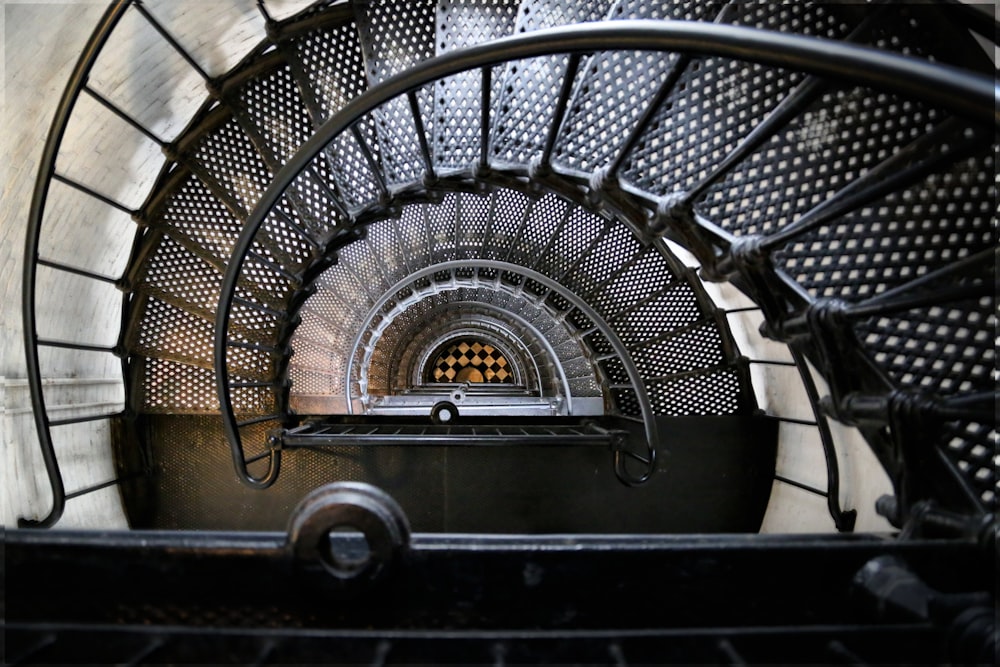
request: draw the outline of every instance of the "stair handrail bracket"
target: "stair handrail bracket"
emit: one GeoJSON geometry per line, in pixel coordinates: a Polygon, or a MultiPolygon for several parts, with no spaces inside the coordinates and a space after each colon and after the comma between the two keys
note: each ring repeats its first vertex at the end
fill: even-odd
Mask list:
{"type": "MultiPolygon", "coordinates": [[[[215,322],[214,357],[218,395],[237,474],[244,483],[257,487],[272,482],[276,464],[263,480],[249,476],[232,405],[227,360],[229,319],[240,274],[257,233],[295,180],[345,132],[358,133],[359,124],[380,106],[447,77],[473,70],[488,72],[495,65],[543,56],[621,51],[655,51],[727,58],[809,73],[825,79],[843,81],[925,101],[955,114],[973,125],[992,128],[1000,124],[1000,86],[990,77],[949,66],[831,40],[715,23],[623,20],[568,26],[518,34],[425,60],[361,93],[317,129],[280,170],[251,213],[235,245],[224,276],[215,322]]],[[[490,164],[480,165],[473,177],[489,178],[490,164]]],[[[273,449],[270,455],[273,465],[281,452],[273,449]]],[[[529,178],[534,172],[530,165],[522,165],[529,178]]],[[[650,199],[636,196],[644,207],[650,199]]],[[[380,211],[364,212],[366,220],[380,211]]],[[[385,207],[388,202],[378,201],[374,207],[385,207]]]]}

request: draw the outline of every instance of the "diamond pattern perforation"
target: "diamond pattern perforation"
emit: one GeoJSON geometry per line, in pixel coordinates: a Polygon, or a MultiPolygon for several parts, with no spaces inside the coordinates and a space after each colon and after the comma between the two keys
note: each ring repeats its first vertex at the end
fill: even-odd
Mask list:
{"type": "Polygon", "coordinates": [[[231,307],[229,316],[230,328],[230,340],[239,337],[244,340],[255,340],[267,342],[273,342],[277,339],[278,327],[278,322],[275,317],[256,308],[235,303],[231,307]]]}
{"type": "MultiPolygon", "coordinates": [[[[614,51],[602,53],[590,60],[587,68],[578,78],[562,132],[554,150],[553,162],[588,174],[610,161],[645,111],[646,106],[678,59],[675,53],[614,51]]],[[[711,20],[718,11],[718,3],[683,1],[653,2],[628,0],[616,3],[611,13],[611,19],[711,20]]]]}
{"type": "Polygon", "coordinates": [[[426,206],[427,225],[432,251],[432,261],[436,263],[452,261],[456,258],[456,232],[457,196],[453,194],[445,197],[440,205],[426,206]]]}
{"type": "Polygon", "coordinates": [[[846,216],[839,224],[823,227],[804,236],[794,244],[775,254],[775,263],[817,297],[837,297],[852,301],[870,297],[967,256],[995,246],[997,242],[995,224],[997,193],[994,178],[994,145],[978,156],[958,163],[947,173],[932,175],[916,186],[890,195],[881,201],[846,216]]]}
{"type": "MultiPolygon", "coordinates": [[[[378,134],[385,179],[389,186],[407,184],[417,181],[425,174],[426,166],[421,149],[412,111],[407,98],[396,98],[386,102],[373,111],[373,115],[378,134]]],[[[433,99],[430,87],[424,87],[418,91],[417,96],[420,113],[426,136],[425,140],[430,144],[433,133],[433,99]]]]}
{"type": "Polygon", "coordinates": [[[291,365],[289,371],[292,384],[290,396],[295,395],[313,395],[342,396],[344,392],[344,376],[343,359],[337,357],[332,359],[324,365],[322,370],[316,370],[296,365],[291,365]]]}
{"type": "Polygon", "coordinates": [[[720,366],[725,362],[720,335],[714,323],[707,323],[698,327],[663,340],[647,344],[630,352],[641,377],[646,378],[666,377],[675,374],[720,366]]]}
{"type": "Polygon", "coordinates": [[[316,119],[318,125],[326,121],[367,88],[367,79],[364,69],[364,60],[356,22],[350,21],[342,25],[311,32],[293,42],[300,63],[308,78],[311,90],[315,95],[322,109],[322,116],[316,119]]]}
{"type": "Polygon", "coordinates": [[[621,178],[644,190],[660,195],[687,190],[711,172],[793,87],[802,78],[801,74],[744,62],[710,57],[693,61],[657,113],[623,167],[621,178]]]}
{"type": "Polygon", "coordinates": [[[611,389],[611,394],[618,414],[629,416],[637,417],[641,415],[641,409],[637,395],[633,389],[616,389],[611,389]]]}
{"type": "Polygon", "coordinates": [[[590,304],[607,319],[638,302],[648,298],[660,290],[674,278],[666,259],[654,246],[648,246],[640,257],[619,275],[606,284],[602,290],[591,297],[590,304]]]}
{"type": "Polygon", "coordinates": [[[611,223],[601,217],[579,206],[571,211],[561,231],[555,238],[545,255],[539,258],[535,268],[547,276],[558,279],[571,269],[592,244],[611,223]]]}
{"type": "Polygon", "coordinates": [[[333,200],[336,195],[336,181],[325,155],[312,162],[309,168],[297,177],[289,187],[289,198],[294,204],[294,209],[300,219],[302,227],[316,240],[322,239],[344,224],[345,218],[333,200]]]}
{"type": "Polygon", "coordinates": [[[464,193],[458,194],[461,214],[458,224],[457,236],[458,240],[458,259],[480,258],[485,255],[483,245],[487,240],[486,236],[492,213],[493,200],[489,197],[464,193]]]}
{"type": "Polygon", "coordinates": [[[997,512],[1000,494],[1000,479],[997,472],[1000,467],[1000,456],[998,448],[999,439],[995,423],[990,424],[951,422],[944,425],[942,441],[940,445],[954,465],[959,469],[971,488],[975,491],[987,512],[997,512]]]}
{"type": "Polygon", "coordinates": [[[221,288],[221,275],[214,267],[192,253],[169,237],[162,237],[156,249],[145,265],[145,274],[140,280],[138,289],[154,295],[170,297],[173,302],[180,301],[187,303],[203,312],[214,313],[217,306],[221,288]]]}
{"type": "Polygon", "coordinates": [[[654,414],[670,416],[720,415],[738,414],[742,410],[739,402],[740,390],[740,381],[736,371],[728,369],[666,381],[651,381],[646,383],[646,389],[654,414]]]}
{"type": "Polygon", "coordinates": [[[192,315],[152,297],[147,303],[143,318],[143,323],[137,334],[137,338],[130,352],[151,357],[163,357],[211,369],[213,363],[214,327],[207,321],[192,315]]]}
{"type": "Polygon", "coordinates": [[[197,242],[208,252],[220,259],[227,260],[242,228],[242,222],[233,216],[229,209],[216,198],[200,179],[191,174],[168,198],[166,204],[158,211],[159,219],[165,224],[175,228],[197,242]]]}
{"type": "Polygon", "coordinates": [[[745,2],[737,3],[736,12],[730,22],[737,25],[743,25],[768,30],[789,32],[838,40],[846,36],[858,18],[857,12],[851,15],[844,12],[833,3],[828,4],[787,2],[764,2],[745,2]]]}
{"type": "Polygon", "coordinates": [[[866,171],[925,133],[940,117],[939,113],[916,102],[860,88],[838,88],[827,92],[709,191],[695,209],[736,235],[769,233],[788,224],[841,189],[866,171]]]}
{"type": "Polygon", "coordinates": [[[325,321],[339,325],[346,331],[351,331],[348,325],[364,315],[369,310],[371,301],[352,272],[344,270],[326,272],[317,284],[318,288],[316,294],[309,298],[302,310],[303,314],[314,309],[325,321]]]}
{"type": "MultiPolygon", "coordinates": [[[[146,358],[144,365],[143,390],[143,412],[176,414],[189,413],[218,413],[219,407],[213,371],[168,360],[146,358]]],[[[238,413],[264,414],[275,409],[274,397],[270,389],[232,389],[231,396],[233,407],[238,413]]],[[[247,378],[232,377],[230,381],[239,382],[247,378]]]]}
{"type": "Polygon", "coordinates": [[[515,243],[509,260],[513,263],[531,267],[540,259],[542,251],[550,241],[562,222],[568,208],[569,204],[563,199],[551,194],[547,194],[533,204],[529,216],[522,229],[519,237],[515,243]]]}
{"type": "Polygon", "coordinates": [[[566,276],[562,279],[562,283],[586,300],[595,289],[608,279],[638,253],[641,248],[641,244],[624,223],[618,222],[590,248],[586,257],[566,276]]]}
{"type": "Polygon", "coordinates": [[[243,111],[253,122],[256,129],[279,164],[283,164],[291,158],[308,136],[312,123],[288,65],[281,65],[275,69],[248,82],[239,92],[239,100],[243,111]]]}
{"type": "Polygon", "coordinates": [[[340,262],[344,268],[349,268],[365,291],[372,299],[376,299],[391,286],[384,278],[382,268],[368,241],[364,240],[349,245],[340,250],[340,262]]]}
{"type": "Polygon", "coordinates": [[[526,165],[540,155],[550,126],[568,60],[568,56],[546,56],[516,62],[508,66],[493,122],[490,156],[496,165],[526,165]]]}
{"type": "Polygon", "coordinates": [[[877,364],[898,384],[908,388],[945,395],[975,391],[991,391],[995,389],[994,381],[995,355],[994,339],[997,323],[994,298],[984,297],[978,300],[963,301],[905,313],[900,316],[875,318],[855,325],[855,331],[864,348],[877,364]]]}
{"type": "Polygon", "coordinates": [[[611,323],[622,340],[628,347],[671,331],[689,326],[700,320],[705,316],[698,302],[697,296],[691,286],[687,283],[678,285],[664,294],[632,308],[616,317],[611,323]]]}
{"type": "Polygon", "coordinates": [[[402,215],[395,222],[399,237],[401,247],[410,266],[411,270],[430,262],[430,251],[429,247],[430,241],[424,217],[423,207],[410,206],[404,208],[402,215]]]}
{"type": "Polygon", "coordinates": [[[496,203],[493,217],[490,227],[490,238],[484,242],[484,258],[494,260],[505,260],[510,249],[515,242],[525,216],[532,201],[526,196],[520,193],[505,190],[495,195],[496,203]]]}
{"type": "Polygon", "coordinates": [[[408,69],[416,63],[434,56],[434,42],[436,7],[436,0],[363,0],[354,4],[362,46],[365,54],[368,75],[371,81],[377,83],[408,69]]]}
{"type": "Polygon", "coordinates": [[[409,269],[401,241],[392,220],[381,220],[369,226],[367,230],[367,241],[371,251],[380,261],[380,266],[384,273],[384,283],[390,286],[395,284],[409,274],[409,269]]]}
{"type": "MultiPolygon", "coordinates": [[[[957,22],[953,26],[949,20],[942,20],[941,8],[932,3],[924,5],[917,3],[889,3],[881,10],[880,19],[868,43],[882,50],[893,51],[912,57],[922,58],[936,62],[948,63],[961,67],[969,67],[970,55],[966,49],[970,46],[976,47],[962,34],[957,22]]],[[[981,52],[974,55],[982,56],[981,52]]]]}
{"type": "MultiPolygon", "coordinates": [[[[379,192],[375,174],[372,171],[356,139],[351,132],[344,132],[337,136],[324,152],[340,194],[347,206],[357,209],[363,208],[377,201],[379,192]]],[[[379,148],[376,138],[375,124],[371,116],[365,116],[358,124],[360,132],[375,160],[377,168],[381,169],[379,148]]]]}
{"type": "Polygon", "coordinates": [[[251,142],[235,118],[230,118],[220,126],[202,138],[192,152],[192,169],[197,169],[224,189],[242,208],[244,213],[252,211],[260,197],[274,177],[251,142]]]}
{"type": "Polygon", "coordinates": [[[621,359],[617,357],[612,358],[601,361],[599,366],[605,378],[608,383],[621,385],[626,384],[631,384],[629,376],[621,359]]]}
{"type": "MultiPolygon", "coordinates": [[[[494,109],[490,153],[493,159],[501,164],[525,165],[540,153],[549,128],[568,58],[564,56],[549,56],[514,62],[507,65],[500,94],[494,97],[494,109]]],[[[582,3],[560,0],[545,2],[527,0],[520,5],[514,32],[523,33],[563,25],[600,20],[605,16],[611,3],[606,1],[582,3]]],[[[583,58],[581,67],[585,68],[588,58],[583,58]]]]}
{"type": "MultiPolygon", "coordinates": [[[[467,169],[478,162],[480,151],[482,76],[478,70],[459,74],[437,81],[434,92],[436,109],[432,150],[436,167],[442,170],[467,169]]],[[[511,1],[475,0],[459,2],[452,0],[444,0],[437,5],[437,31],[436,50],[439,55],[450,51],[494,40],[513,33],[518,2],[511,1]]],[[[502,88],[502,69],[496,68],[492,77],[491,100],[497,100],[502,88]]]]}
{"type": "MultiPolygon", "coordinates": [[[[435,0],[401,1],[382,1],[355,3],[355,9],[370,83],[378,83],[434,55],[434,40],[436,5],[435,0]]],[[[382,105],[374,113],[387,181],[390,185],[409,182],[418,178],[424,169],[411,110],[406,98],[397,98],[382,105]]],[[[417,95],[422,118],[428,137],[433,137],[434,94],[430,88],[420,89],[417,95]]]]}

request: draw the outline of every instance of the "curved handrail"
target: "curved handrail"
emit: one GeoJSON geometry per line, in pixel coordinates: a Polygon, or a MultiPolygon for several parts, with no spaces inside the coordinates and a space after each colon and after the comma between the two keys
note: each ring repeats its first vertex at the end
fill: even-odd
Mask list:
{"type": "Polygon", "coordinates": [[[53,497],[53,505],[47,516],[40,520],[18,519],[19,527],[50,527],[58,521],[64,511],[66,496],[61,473],[52,442],[42,385],[38,353],[38,341],[35,305],[35,293],[39,242],[49,188],[55,169],[56,158],[71,115],[91,71],[106,42],[133,0],[114,0],[105,12],[77,62],[57,107],[45,144],[33,192],[27,228],[22,287],[22,314],[28,382],[37,434],[53,497]]]}
{"type": "MultiPolygon", "coordinates": [[[[233,249],[233,257],[224,276],[216,320],[215,343],[216,382],[227,435],[238,474],[244,482],[256,487],[260,482],[246,473],[239,433],[232,410],[226,356],[229,320],[237,280],[256,233],[289,186],[336,137],[348,130],[378,106],[439,79],[466,71],[539,56],[607,51],[664,51],[721,56],[801,71],[920,98],[981,123],[1000,124],[1000,108],[993,103],[1000,98],[1000,87],[993,80],[953,67],[921,61],[865,47],[816,38],[728,25],[666,21],[618,21],[555,28],[512,36],[429,59],[373,87],[351,101],[317,130],[279,171],[250,216],[233,249]]],[[[271,451],[271,457],[280,456],[280,451],[271,451]]]]}

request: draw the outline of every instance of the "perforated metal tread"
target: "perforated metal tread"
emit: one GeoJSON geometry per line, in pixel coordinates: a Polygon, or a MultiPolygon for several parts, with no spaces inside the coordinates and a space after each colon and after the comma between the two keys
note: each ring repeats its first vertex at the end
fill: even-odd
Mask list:
{"type": "MultiPolygon", "coordinates": [[[[738,61],[708,57],[693,60],[687,67],[625,163],[621,177],[642,190],[660,195],[686,191],[711,171],[804,77],[799,73],[738,61]]],[[[838,39],[847,34],[849,28],[822,6],[799,3],[738,3],[734,23],[768,29],[796,25],[802,33],[838,39]]]]}
{"type": "MultiPolygon", "coordinates": [[[[376,84],[435,54],[436,0],[405,1],[399,0],[364,0],[353,4],[365,59],[367,77],[370,84],[376,84]]],[[[410,182],[419,178],[425,169],[414,117],[406,99],[397,99],[384,104],[375,114],[375,122],[382,151],[383,168],[387,184],[391,185],[410,182]]],[[[426,137],[432,136],[435,118],[433,92],[427,88],[416,93],[420,118],[426,137]]]]}
{"type": "MultiPolygon", "coordinates": [[[[702,370],[719,379],[714,389],[727,393],[734,389],[730,378],[740,376],[718,371],[730,364],[722,345],[726,334],[692,336],[689,327],[699,321],[703,332],[717,327],[704,299],[690,285],[691,276],[675,274],[676,268],[661,249],[643,246],[624,223],[606,220],[549,194],[535,201],[511,191],[499,190],[487,197],[462,193],[445,196],[441,203],[407,205],[397,219],[370,224],[366,238],[342,249],[338,263],[319,280],[317,293],[305,303],[293,348],[319,341],[326,350],[343,350],[333,372],[324,373],[323,356],[291,360],[292,394],[343,396],[344,373],[366,378],[380,387],[386,379],[383,356],[373,359],[373,369],[346,369],[346,357],[373,306],[397,279],[433,264],[457,260],[495,259],[537,269],[579,294],[627,338],[627,344],[635,350],[641,377],[658,378],[668,374],[702,370]],[[667,374],[655,353],[666,350],[680,352],[688,360],[667,374]],[[671,330],[681,338],[671,341],[671,330]]],[[[490,274],[480,271],[467,274],[502,292],[519,292],[550,307],[552,315],[562,316],[593,358],[614,353],[612,347],[601,335],[591,332],[595,325],[580,310],[550,303],[549,289],[515,274],[490,274]]],[[[656,403],[655,410],[670,410],[672,414],[702,413],[706,409],[698,395],[713,384],[705,379],[673,378],[674,394],[656,403]]],[[[428,289],[435,282],[446,284],[464,274],[446,272],[407,289],[428,289]]],[[[742,399],[723,400],[724,414],[747,409],[742,399]]],[[[609,382],[630,382],[617,376],[605,360],[601,367],[609,382]]],[[[407,299],[412,290],[385,302],[382,312],[393,310],[398,299],[407,299]]],[[[572,358],[560,360],[573,366],[574,376],[590,364],[578,368],[572,358]]],[[[367,333],[359,340],[364,347],[373,345],[367,333]]],[[[502,307],[520,310],[525,307],[511,303],[502,307]]],[[[390,354],[391,340],[379,355],[390,354]]]]}
{"type": "MultiPolygon", "coordinates": [[[[490,154],[495,164],[527,164],[540,155],[548,130],[568,60],[567,56],[550,56],[507,64],[503,76],[503,91],[494,104],[494,110],[490,154]]],[[[611,0],[581,3],[564,0],[542,1],[524,0],[519,8],[515,30],[517,34],[556,26],[601,20],[607,15],[611,5],[611,0]]]]}
{"type": "MultiPolygon", "coordinates": [[[[589,174],[609,163],[639,120],[657,91],[681,57],[675,53],[631,52],[601,53],[589,60],[574,86],[573,96],[554,150],[553,163],[562,168],[581,174],[589,174]]],[[[608,20],[630,20],[635,19],[700,21],[713,19],[724,3],[693,0],[619,0],[610,11],[608,20]]]]}
{"type": "MultiPolygon", "coordinates": [[[[477,71],[458,74],[438,81],[434,88],[434,103],[438,109],[447,109],[447,123],[437,122],[434,127],[431,149],[435,167],[440,173],[472,168],[477,164],[482,153],[481,131],[483,120],[482,97],[482,74],[477,71]]],[[[438,55],[513,34],[519,2],[512,0],[440,0],[437,5],[435,48],[438,55]]],[[[494,68],[490,90],[490,100],[496,100],[502,92],[502,68],[494,68]]],[[[487,110],[487,127],[489,127],[491,110],[487,110]]]]}

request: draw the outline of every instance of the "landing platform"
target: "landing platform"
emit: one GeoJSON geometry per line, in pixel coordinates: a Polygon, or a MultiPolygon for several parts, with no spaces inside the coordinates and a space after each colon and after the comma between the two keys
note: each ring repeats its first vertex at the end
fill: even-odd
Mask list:
{"type": "MultiPolygon", "coordinates": [[[[271,488],[261,491],[243,486],[236,478],[219,415],[151,415],[140,418],[138,437],[146,440],[154,474],[122,485],[122,491],[129,519],[133,528],[207,530],[282,531],[295,505],[312,489],[333,481],[365,481],[381,488],[397,499],[417,532],[496,533],[666,533],[757,532],[770,496],[775,467],[777,422],[765,416],[659,418],[658,470],[647,484],[634,488],[624,486],[614,474],[609,446],[546,447],[528,442],[507,446],[453,446],[434,443],[381,445],[353,443],[297,447],[284,452],[280,477],[271,488]]],[[[145,445],[124,436],[118,444],[122,463],[145,445]]]]}

